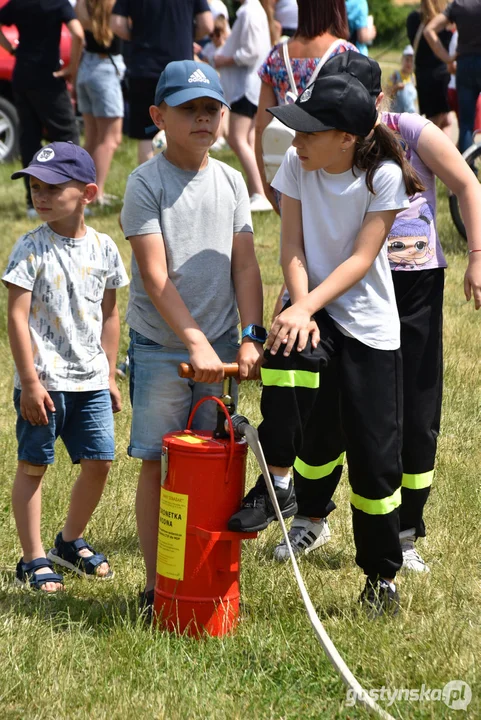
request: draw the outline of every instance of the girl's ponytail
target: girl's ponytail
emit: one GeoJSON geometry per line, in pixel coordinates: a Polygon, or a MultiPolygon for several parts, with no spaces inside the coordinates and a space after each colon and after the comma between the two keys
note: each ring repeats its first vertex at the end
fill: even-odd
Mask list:
{"type": "Polygon", "coordinates": [[[91,21],[92,31],[94,38],[98,44],[105,47],[109,47],[113,40],[114,34],[110,27],[110,19],[112,8],[112,4],[107,0],[86,0],[87,11],[91,21]]]}
{"type": "Polygon", "coordinates": [[[394,160],[401,168],[408,196],[412,196],[425,189],[415,171],[405,157],[403,149],[392,131],[383,124],[378,122],[368,137],[358,139],[354,156],[354,166],[366,172],[366,183],[370,192],[374,193],[373,180],[375,172],[384,160],[394,160]]]}

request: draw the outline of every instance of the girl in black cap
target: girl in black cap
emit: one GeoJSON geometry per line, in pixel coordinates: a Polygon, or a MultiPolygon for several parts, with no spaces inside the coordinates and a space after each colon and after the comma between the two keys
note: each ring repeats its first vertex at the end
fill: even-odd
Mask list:
{"type": "MultiPolygon", "coordinates": [[[[368,578],[361,598],[371,614],[398,611],[398,595],[393,581],[402,561],[399,537],[399,515],[401,476],[401,397],[400,328],[391,274],[384,243],[398,210],[408,206],[408,197],[422,188],[390,130],[378,124],[375,103],[363,85],[349,73],[321,76],[291,105],[271,109],[272,113],[297,133],[272,186],[282,193],[282,267],[291,300],[274,322],[269,335],[262,374],[263,388],[261,408],[264,419],[258,431],[283,515],[290,518],[298,509],[289,471],[303,442],[304,428],[317,425],[319,435],[334,425],[316,402],[320,383],[340,393],[340,423],[348,457],[356,559],[368,578]]],[[[275,517],[262,475],[229,522],[230,531],[263,530],[275,517]]],[[[304,469],[307,474],[315,472],[315,467],[304,469]]]]}

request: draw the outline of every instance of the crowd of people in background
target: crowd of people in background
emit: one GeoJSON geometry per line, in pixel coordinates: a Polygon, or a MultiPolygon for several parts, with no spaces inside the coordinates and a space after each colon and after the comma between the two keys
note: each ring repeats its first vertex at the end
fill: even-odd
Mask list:
{"type": "MultiPolygon", "coordinates": [[[[268,120],[264,111],[271,101],[282,104],[287,75],[283,47],[286,43],[299,93],[323,55],[324,43],[316,39],[324,4],[291,0],[238,0],[236,13],[221,0],[136,0],[10,0],[0,11],[0,25],[16,25],[19,32],[19,45],[13,48],[0,29],[0,45],[17,56],[12,86],[20,123],[20,150],[24,165],[42,144],[42,139],[81,141],[67,85],[69,81],[83,122],[84,145],[95,161],[99,189],[96,205],[107,206],[115,199],[104,192],[113,155],[121,142],[123,131],[138,142],[138,164],[152,158],[156,147],[165,146],[164,134],[152,144],[157,132],[149,113],[158,76],[170,61],[192,58],[211,64],[218,72],[231,109],[224,114],[222,131],[213,151],[229,147],[236,153],[245,173],[253,212],[276,209],[272,188],[265,181],[259,138],[268,120]],[[60,67],[58,48],[62,22],[71,32],[71,58],[68,66],[60,67]]],[[[410,44],[403,51],[400,68],[391,75],[386,88],[395,111],[420,112],[451,136],[454,110],[458,118],[460,150],[470,146],[473,131],[481,122],[480,88],[481,84],[480,50],[481,4],[475,0],[455,0],[447,5],[446,0],[421,0],[420,8],[408,15],[406,30],[410,44]]],[[[347,17],[347,27],[335,31],[345,44],[337,47],[336,53],[352,45],[365,56],[378,33],[367,0],[341,0],[347,17]]],[[[27,185],[27,214],[36,217],[27,185]]]]}

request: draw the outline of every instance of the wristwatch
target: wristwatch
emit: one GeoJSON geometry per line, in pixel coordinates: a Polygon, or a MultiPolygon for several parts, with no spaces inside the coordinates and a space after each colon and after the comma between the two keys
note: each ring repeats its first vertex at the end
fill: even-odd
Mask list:
{"type": "Polygon", "coordinates": [[[267,338],[267,332],[265,328],[259,325],[250,324],[242,330],[242,339],[247,337],[258,343],[264,344],[267,338]]]}

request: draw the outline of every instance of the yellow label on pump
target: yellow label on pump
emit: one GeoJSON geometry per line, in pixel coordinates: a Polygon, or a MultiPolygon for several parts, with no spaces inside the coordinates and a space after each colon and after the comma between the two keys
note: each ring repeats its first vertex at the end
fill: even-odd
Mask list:
{"type": "Polygon", "coordinates": [[[164,577],[177,580],[183,580],[184,572],[188,502],[188,495],[172,492],[161,488],[157,560],[157,572],[164,577]]]}
{"type": "Polygon", "coordinates": [[[193,435],[184,434],[180,435],[174,436],[174,439],[179,440],[192,444],[198,444],[207,442],[207,440],[198,437],[193,435]]]}

